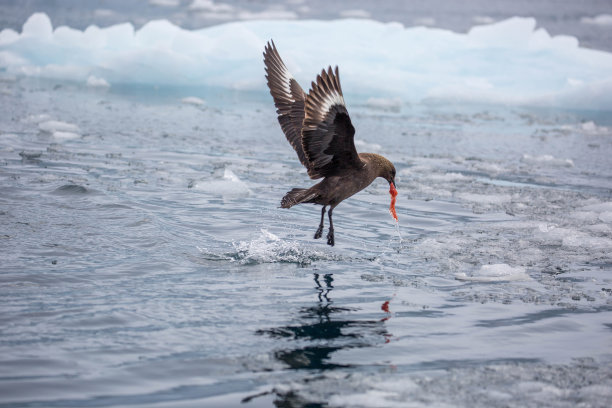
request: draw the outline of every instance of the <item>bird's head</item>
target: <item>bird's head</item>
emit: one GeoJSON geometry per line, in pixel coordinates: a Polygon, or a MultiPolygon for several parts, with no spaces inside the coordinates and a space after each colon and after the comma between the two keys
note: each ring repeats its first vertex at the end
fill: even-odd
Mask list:
{"type": "Polygon", "coordinates": [[[380,155],[379,166],[379,174],[378,176],[383,178],[388,181],[391,186],[392,184],[394,188],[396,187],[395,182],[396,170],[393,164],[387,159],[381,156],[380,155]]]}

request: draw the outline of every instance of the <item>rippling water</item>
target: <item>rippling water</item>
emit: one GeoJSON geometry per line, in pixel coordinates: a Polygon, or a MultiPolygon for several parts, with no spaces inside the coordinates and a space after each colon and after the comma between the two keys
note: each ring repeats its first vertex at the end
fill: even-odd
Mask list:
{"type": "Polygon", "coordinates": [[[405,106],[386,111],[346,97],[357,132],[358,150],[382,153],[394,162],[399,172],[397,209],[402,241],[388,212],[389,198],[386,183],[380,180],[335,210],[336,247],[312,239],[321,212],[312,205],[279,210],[279,200],[289,188],[311,184],[280,130],[268,95],[203,89],[194,92],[208,101],[203,105],[180,103],[187,91],[112,87],[112,91],[86,89],[69,84],[5,77],[2,82],[0,132],[0,310],[0,406],[25,407],[352,406],[606,406],[611,397],[612,237],[612,118],[604,114],[454,106],[405,106]]]}

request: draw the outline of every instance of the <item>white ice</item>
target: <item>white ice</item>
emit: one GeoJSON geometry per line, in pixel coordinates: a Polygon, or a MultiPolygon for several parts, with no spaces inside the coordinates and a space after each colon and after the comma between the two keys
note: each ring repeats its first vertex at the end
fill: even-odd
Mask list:
{"type": "Polygon", "coordinates": [[[80,131],[77,125],[65,122],[53,120],[49,120],[39,123],[39,130],[49,133],[62,132],[67,132],[76,133],[80,131]]]}
{"type": "Polygon", "coordinates": [[[205,102],[203,99],[196,97],[190,96],[192,97],[186,97],[181,99],[181,102],[184,104],[198,106],[202,106],[206,103],[205,102]]]}
{"type": "MultiPolygon", "coordinates": [[[[427,27],[405,27],[398,23],[383,23],[365,19],[234,22],[193,31],[183,29],[165,20],[151,21],[138,30],[128,23],[102,28],[91,26],[82,31],[63,26],[54,29],[47,15],[38,12],[28,19],[20,33],[7,28],[0,33],[0,67],[9,75],[23,75],[85,82],[91,76],[102,78],[110,84],[129,84],[210,86],[265,91],[262,55],[264,44],[272,37],[293,75],[305,86],[326,65],[339,65],[344,94],[354,98],[384,98],[370,101],[398,101],[402,103],[448,101],[608,110],[612,104],[612,54],[579,47],[577,39],[567,36],[551,36],[531,18],[513,18],[487,25],[476,26],[465,34],[427,27]]],[[[227,4],[200,0],[190,4],[195,12],[227,10],[227,4]]],[[[283,10],[270,9],[252,18],[270,17],[292,19],[293,15],[282,15],[283,10]]]]}
{"type": "Polygon", "coordinates": [[[93,75],[90,75],[87,80],[87,84],[89,87],[98,88],[106,88],[110,87],[110,84],[103,78],[99,78],[93,75]]]}
{"type": "Polygon", "coordinates": [[[204,192],[211,195],[222,196],[228,198],[240,198],[249,195],[251,191],[245,182],[240,179],[231,169],[226,167],[215,172],[213,180],[209,178],[200,180],[192,184],[194,185],[191,187],[198,191],[204,192]]]}

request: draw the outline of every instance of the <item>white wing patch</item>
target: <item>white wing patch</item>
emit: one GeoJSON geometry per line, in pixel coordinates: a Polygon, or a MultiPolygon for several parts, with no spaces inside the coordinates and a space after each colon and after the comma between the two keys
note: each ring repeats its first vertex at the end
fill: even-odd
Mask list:
{"type": "Polygon", "coordinates": [[[335,105],[339,105],[346,106],[342,95],[338,91],[334,89],[331,93],[327,94],[321,102],[321,104],[319,107],[321,113],[323,117],[330,111],[331,107],[335,105]]]}
{"type": "Polygon", "coordinates": [[[283,64],[283,68],[284,68],[280,74],[282,80],[283,90],[285,92],[287,99],[293,103],[295,100],[292,96],[291,88],[290,83],[291,85],[291,80],[294,80],[294,78],[283,64]]]}

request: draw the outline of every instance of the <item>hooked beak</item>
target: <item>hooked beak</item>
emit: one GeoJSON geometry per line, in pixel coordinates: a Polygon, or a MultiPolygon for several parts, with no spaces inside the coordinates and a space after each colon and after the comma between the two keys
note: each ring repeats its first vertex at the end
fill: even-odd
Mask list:
{"type": "Polygon", "coordinates": [[[391,184],[392,184],[395,189],[396,187],[395,180],[393,179],[388,183],[391,184]]]}

